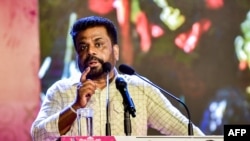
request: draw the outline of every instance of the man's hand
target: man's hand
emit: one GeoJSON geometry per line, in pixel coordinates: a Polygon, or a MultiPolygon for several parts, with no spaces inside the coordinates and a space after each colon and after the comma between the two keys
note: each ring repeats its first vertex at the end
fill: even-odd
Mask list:
{"type": "Polygon", "coordinates": [[[74,108],[76,109],[81,108],[86,106],[88,101],[89,101],[91,97],[94,93],[96,89],[96,84],[91,80],[90,79],[86,79],[87,74],[90,72],[90,67],[86,68],[84,72],[82,74],[80,80],[80,84],[78,84],[77,89],[77,94],[76,99],[73,105],[77,106],[74,108]]]}

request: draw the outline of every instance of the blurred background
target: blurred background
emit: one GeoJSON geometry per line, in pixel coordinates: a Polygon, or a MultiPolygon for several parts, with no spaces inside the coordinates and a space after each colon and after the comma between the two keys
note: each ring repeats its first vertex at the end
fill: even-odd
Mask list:
{"type": "MultiPolygon", "coordinates": [[[[249,69],[250,65],[250,0],[194,0],[190,1],[184,0],[71,0],[42,0],[38,1],[34,0],[27,0],[26,6],[20,3],[17,6],[23,5],[22,10],[26,9],[28,1],[34,4],[35,10],[34,14],[38,21],[34,25],[39,33],[34,30],[35,35],[27,34],[27,30],[23,30],[22,34],[28,38],[32,37],[37,39],[38,43],[27,47],[26,52],[33,50],[37,51],[32,57],[36,67],[31,63],[31,69],[38,74],[34,79],[36,83],[27,86],[36,88],[36,93],[31,93],[34,98],[33,115],[30,119],[32,121],[47,90],[56,80],[68,78],[75,73],[79,73],[75,63],[75,51],[69,33],[70,27],[75,20],[82,17],[93,15],[97,15],[109,18],[117,25],[119,34],[120,58],[117,67],[121,64],[127,64],[134,68],[136,72],[146,77],[156,84],[182,100],[188,107],[191,113],[191,120],[198,126],[208,135],[223,135],[223,124],[250,124],[250,73],[249,69]]],[[[167,96],[177,108],[186,114],[184,107],[174,100],[167,96]]],[[[4,44],[5,50],[8,48],[14,49],[12,45],[13,40],[6,40],[6,38],[1,38],[9,44],[4,44]]],[[[9,30],[0,26],[0,29],[6,29],[0,36],[5,37],[9,34],[9,30]]],[[[160,135],[157,131],[149,128],[149,135],[160,135]]],[[[19,69],[29,70],[19,63],[19,69]]],[[[0,0],[0,5],[4,4],[9,3],[4,0],[0,0]]],[[[5,21],[3,17],[7,15],[2,14],[0,17],[1,22],[5,21]]],[[[6,61],[18,57],[11,55],[6,61]]],[[[13,25],[19,26],[20,19],[18,22],[13,22],[13,25]]],[[[31,39],[21,40],[25,43],[31,39]]],[[[25,78],[31,77],[30,72],[25,78]]],[[[8,133],[3,136],[8,138],[8,133]]],[[[0,65],[6,69],[6,65],[0,65]]],[[[13,35],[16,31],[17,30],[13,30],[13,35]]],[[[6,95],[5,92],[0,95],[6,95]]],[[[18,30],[22,30],[20,26],[18,30]]]]}

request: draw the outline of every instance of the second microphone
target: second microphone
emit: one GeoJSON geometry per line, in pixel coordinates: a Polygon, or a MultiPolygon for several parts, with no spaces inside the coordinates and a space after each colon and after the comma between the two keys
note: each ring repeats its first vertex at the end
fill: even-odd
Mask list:
{"type": "Polygon", "coordinates": [[[129,111],[133,118],[134,117],[136,116],[135,112],[136,113],[135,105],[134,104],[132,98],[131,98],[127,88],[127,84],[125,80],[121,77],[117,77],[115,81],[116,85],[116,87],[120,92],[123,98],[124,102],[124,103],[127,107],[129,111]]]}

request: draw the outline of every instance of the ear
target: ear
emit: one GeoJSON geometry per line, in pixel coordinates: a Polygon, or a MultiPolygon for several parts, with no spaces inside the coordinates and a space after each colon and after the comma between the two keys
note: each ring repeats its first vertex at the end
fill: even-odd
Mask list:
{"type": "Polygon", "coordinates": [[[113,46],[113,50],[114,56],[117,62],[119,59],[119,45],[117,44],[113,46]]]}

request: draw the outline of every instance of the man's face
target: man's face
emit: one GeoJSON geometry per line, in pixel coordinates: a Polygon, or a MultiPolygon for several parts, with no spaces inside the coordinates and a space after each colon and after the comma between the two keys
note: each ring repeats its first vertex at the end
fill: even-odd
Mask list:
{"type": "Polygon", "coordinates": [[[92,79],[100,77],[103,73],[102,64],[105,62],[110,62],[112,66],[113,67],[118,59],[119,55],[119,50],[118,45],[114,45],[113,47],[110,39],[104,27],[91,27],[93,28],[89,28],[84,31],[80,32],[77,36],[75,41],[77,54],[78,56],[78,63],[80,71],[82,72],[88,67],[92,68],[91,69],[91,70],[87,77],[92,79]]]}

